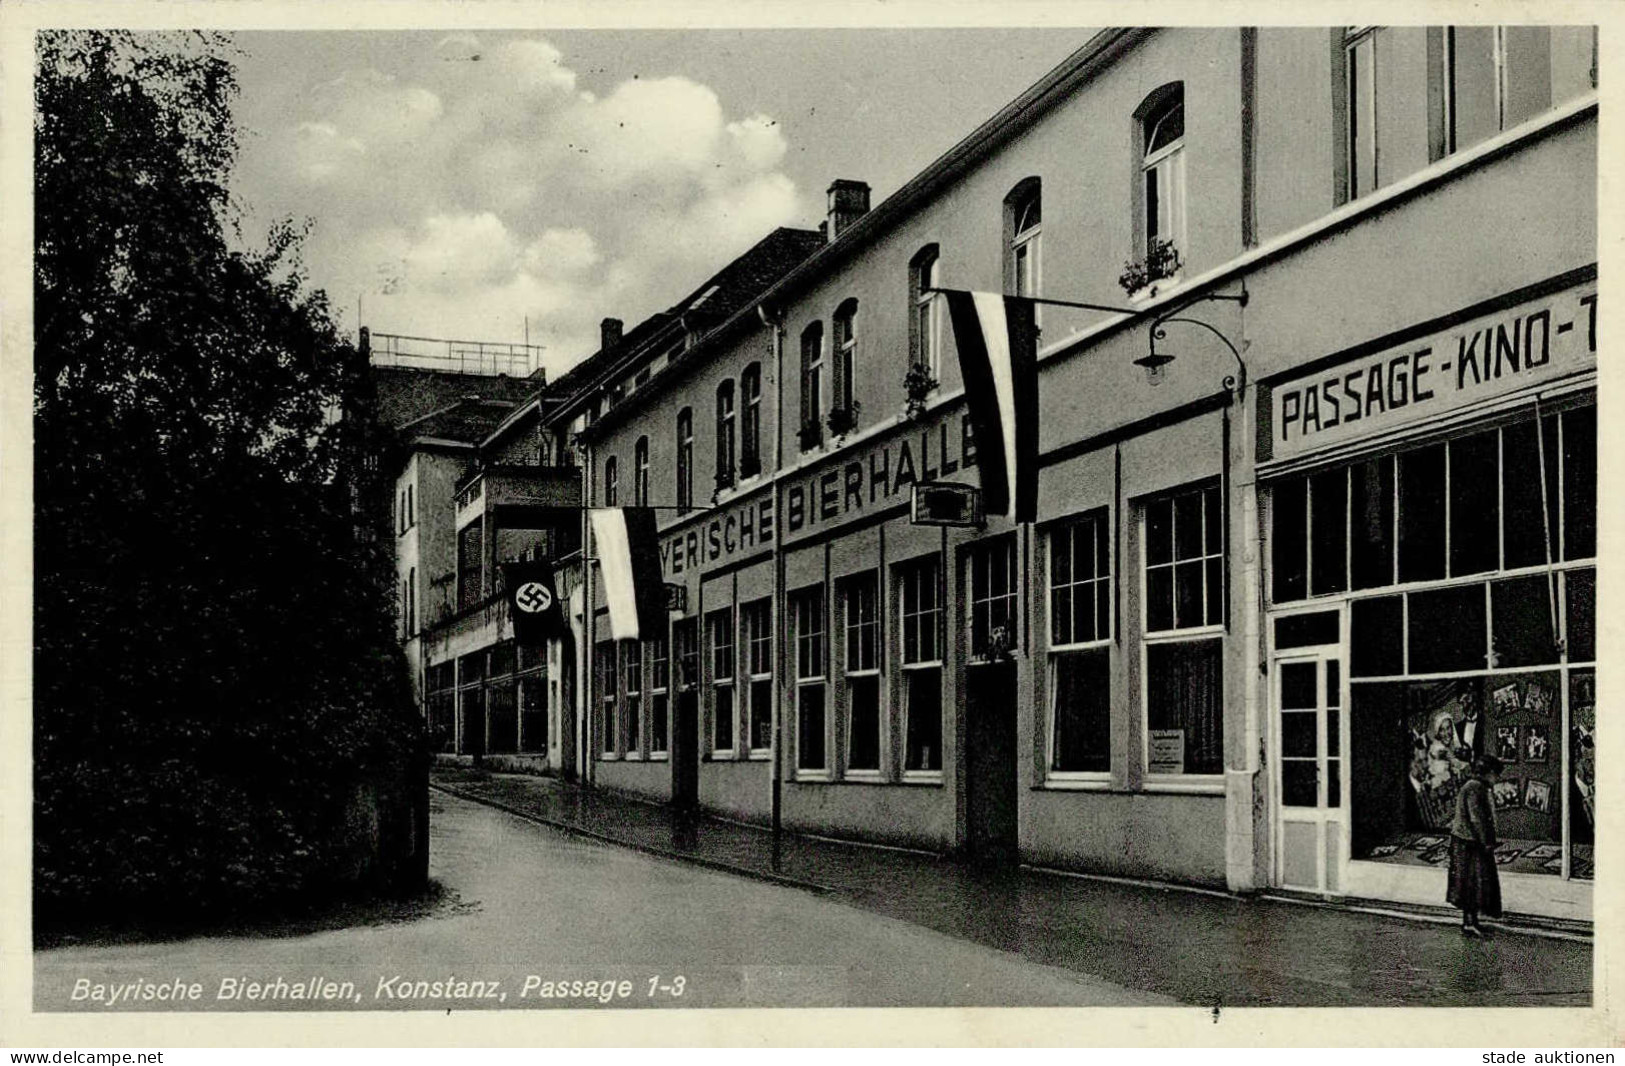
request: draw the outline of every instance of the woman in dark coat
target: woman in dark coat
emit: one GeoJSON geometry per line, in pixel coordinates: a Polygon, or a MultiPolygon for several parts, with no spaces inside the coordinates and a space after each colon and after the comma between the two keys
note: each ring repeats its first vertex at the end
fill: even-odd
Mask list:
{"type": "Polygon", "coordinates": [[[1478,916],[1500,917],[1502,911],[1500,887],[1494,853],[1498,841],[1491,792],[1504,765],[1496,756],[1485,754],[1474,758],[1472,765],[1473,776],[1463,783],[1457,794],[1451,836],[1447,901],[1463,911],[1463,934],[1472,937],[1483,937],[1478,916]]]}

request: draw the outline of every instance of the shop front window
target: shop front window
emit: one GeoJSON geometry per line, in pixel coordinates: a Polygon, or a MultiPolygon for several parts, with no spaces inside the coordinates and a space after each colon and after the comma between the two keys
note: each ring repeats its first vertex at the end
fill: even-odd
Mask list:
{"type": "Polygon", "coordinates": [[[1277,602],[1321,594],[1315,577],[1320,544],[1344,539],[1350,589],[1350,843],[1355,860],[1445,869],[1456,796],[1478,754],[1494,754],[1505,764],[1493,793],[1498,829],[1497,862],[1503,873],[1592,878],[1595,831],[1595,407],[1582,406],[1475,432],[1272,486],[1272,596],[1277,602]],[[1346,526],[1317,536],[1315,516],[1320,500],[1348,498],[1346,526]]]}

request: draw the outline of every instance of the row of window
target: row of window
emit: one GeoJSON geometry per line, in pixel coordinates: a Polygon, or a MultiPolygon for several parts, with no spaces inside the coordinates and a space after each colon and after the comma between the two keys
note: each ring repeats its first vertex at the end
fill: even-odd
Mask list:
{"type": "MultiPolygon", "coordinates": [[[[1531,117],[1586,86],[1554,64],[1553,34],[1586,31],[1532,26],[1462,26],[1428,30],[1438,41],[1430,50],[1427,84],[1412,86],[1406,104],[1425,92],[1430,100],[1431,157],[1437,159],[1469,147],[1531,117]]],[[[1139,176],[1132,201],[1137,253],[1144,257],[1136,283],[1145,285],[1177,274],[1187,242],[1184,83],[1174,81],[1149,93],[1134,114],[1139,176]]],[[[1379,160],[1385,66],[1400,46],[1383,27],[1349,27],[1344,34],[1340,55],[1344,96],[1341,102],[1343,196],[1356,199],[1395,179],[1379,160]]],[[[860,403],[854,387],[860,324],[858,299],[841,302],[830,322],[828,350],[823,321],[810,322],[800,333],[800,444],[803,451],[820,447],[827,427],[839,437],[855,426],[860,403]]],[[[754,363],[738,381],[739,436],[736,456],[734,383],[728,380],[718,387],[716,401],[716,485],[723,488],[760,471],[760,368],[754,363]]],[[[1041,179],[1032,176],[1015,185],[1004,201],[1004,289],[1008,294],[1036,296],[1041,291],[1043,213],[1041,179]]],[[[910,261],[908,277],[908,361],[934,379],[940,374],[941,320],[932,292],[939,284],[940,249],[934,244],[921,249],[910,261]]],[[[693,506],[692,410],[686,407],[678,417],[678,506],[693,506]]],[[[641,487],[634,499],[647,501],[647,443],[641,439],[634,460],[641,487]]],[[[606,463],[606,492],[614,494],[614,459],[606,463]]],[[[1594,58],[1588,81],[1595,85],[1594,58]]]]}
{"type": "MultiPolygon", "coordinates": [[[[1429,94],[1429,157],[1435,160],[1468,148],[1534,116],[1562,100],[1596,84],[1594,36],[1591,69],[1571,72],[1555,61],[1553,34],[1594,34],[1590,27],[1496,26],[1449,26],[1428,30],[1427,85],[1413,87],[1429,94]]],[[[1381,158],[1381,127],[1390,117],[1383,112],[1383,87],[1388,62],[1406,65],[1405,48],[1390,27],[1348,26],[1342,44],[1346,197],[1352,200],[1396,179],[1381,158]]]]}
{"type": "MultiPolygon", "coordinates": [[[[794,759],[798,772],[815,777],[838,772],[850,779],[930,779],[940,773],[943,735],[944,589],[940,560],[930,556],[895,567],[891,589],[898,718],[895,744],[889,719],[878,570],[847,576],[835,581],[836,615],[828,615],[823,584],[794,591],[786,598],[785,630],[791,642],[794,759]],[[840,729],[831,730],[831,703],[840,713],[840,729]],[[828,745],[839,736],[839,759],[828,745]]],[[[1146,546],[1144,570],[1147,728],[1182,732],[1184,762],[1163,772],[1202,774],[1222,773],[1222,672],[1220,662],[1224,592],[1221,502],[1216,484],[1148,501],[1141,513],[1146,546]]],[[[1109,515],[1103,508],[1056,525],[1048,531],[1049,767],[1054,777],[1111,772],[1109,648],[1113,639],[1109,515]]],[[[701,685],[694,618],[676,623],[672,636],[679,646],[678,690],[700,695],[712,757],[766,755],[771,743],[773,672],[771,607],[766,599],[707,613],[703,621],[708,675],[701,685]]],[[[606,754],[657,757],[666,755],[671,688],[664,641],[642,645],[602,643],[595,658],[602,749],[606,754]]],[[[966,607],[970,658],[983,661],[1014,650],[1018,624],[1020,576],[1012,537],[973,547],[968,560],[966,607]]]]}
{"type": "Polygon", "coordinates": [[[470,754],[502,754],[545,753],[548,745],[548,679],[540,651],[510,640],[427,668],[425,676],[426,722],[432,750],[470,754]]]}

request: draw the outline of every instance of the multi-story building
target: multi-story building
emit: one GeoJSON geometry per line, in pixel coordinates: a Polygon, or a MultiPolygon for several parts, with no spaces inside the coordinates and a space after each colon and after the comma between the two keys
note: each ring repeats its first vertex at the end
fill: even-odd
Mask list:
{"type": "Polygon", "coordinates": [[[824,246],[696,331],[656,322],[635,358],[601,358],[542,419],[555,442],[578,439],[589,505],[662,505],[660,555],[674,610],[669,634],[619,646],[611,640],[590,564],[577,627],[581,769],[599,785],[818,833],[1107,873],[1426,903],[1443,900],[1447,808],[1471,752],[1497,749],[1509,762],[1500,788],[1503,884],[1512,910],[1589,918],[1594,810],[1596,36],[1589,26],[1112,29],[1102,33],[871,211],[861,182],[833,183],[824,246]],[[1039,317],[1039,518],[954,527],[913,522],[913,488],[927,482],[978,483],[975,442],[938,286],[1049,298],[1039,317]]]}

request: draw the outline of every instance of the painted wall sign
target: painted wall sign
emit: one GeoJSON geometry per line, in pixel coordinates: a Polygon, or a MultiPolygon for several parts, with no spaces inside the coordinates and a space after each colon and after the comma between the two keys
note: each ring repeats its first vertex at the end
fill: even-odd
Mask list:
{"type": "Polygon", "coordinates": [[[1274,387],[1271,397],[1272,459],[1288,458],[1394,428],[1538,383],[1596,367],[1596,288],[1594,282],[1469,320],[1454,327],[1274,387]]]}
{"type": "Polygon", "coordinates": [[[784,491],[784,520],[787,536],[852,517],[871,507],[881,507],[910,500],[914,484],[944,479],[976,464],[975,447],[968,413],[959,415],[957,428],[950,419],[881,442],[809,477],[789,481],[784,491]]]}
{"type": "Polygon", "coordinates": [[[663,572],[669,576],[680,575],[689,570],[731,560],[735,556],[771,546],[775,533],[775,499],[770,495],[765,495],[693,524],[683,531],[662,537],[660,552],[663,572]]]}

